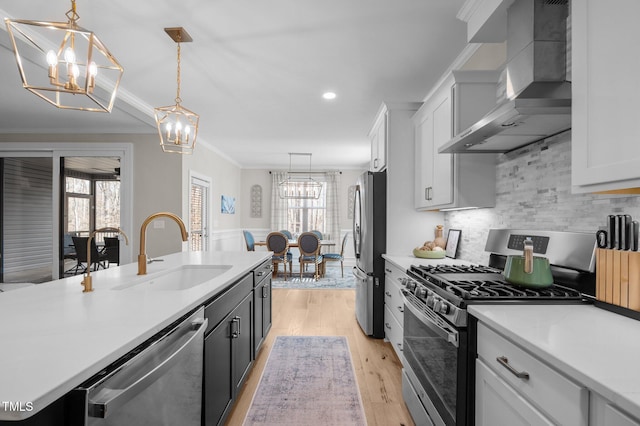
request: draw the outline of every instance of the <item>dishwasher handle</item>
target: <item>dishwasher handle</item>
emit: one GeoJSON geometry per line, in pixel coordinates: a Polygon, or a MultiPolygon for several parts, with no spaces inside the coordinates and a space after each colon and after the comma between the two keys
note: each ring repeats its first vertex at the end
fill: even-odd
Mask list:
{"type": "MultiPolygon", "coordinates": [[[[173,350],[162,360],[145,371],[131,373],[137,377],[126,380],[131,383],[121,389],[115,386],[109,387],[109,380],[102,381],[100,386],[95,389],[95,399],[90,393],[87,404],[87,413],[89,417],[105,418],[109,414],[125,404],[167,372],[180,360],[180,356],[199,338],[203,338],[208,321],[206,318],[196,318],[188,324],[182,324],[133,359],[128,365],[132,365],[137,361],[144,360],[148,356],[155,358],[154,353],[160,353],[170,350],[170,346],[178,341],[186,339],[177,349],[173,350]],[[175,334],[172,338],[168,339],[171,334],[175,334]],[[170,341],[163,343],[165,339],[170,341]]],[[[112,375],[109,379],[115,379],[119,373],[128,375],[127,364],[112,375]]]]}

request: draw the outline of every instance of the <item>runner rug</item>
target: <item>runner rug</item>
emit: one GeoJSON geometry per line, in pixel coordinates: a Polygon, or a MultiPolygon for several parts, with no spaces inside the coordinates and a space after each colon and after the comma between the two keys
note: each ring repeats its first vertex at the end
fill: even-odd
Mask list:
{"type": "Polygon", "coordinates": [[[307,426],[322,425],[366,425],[366,420],[346,336],[277,336],[273,345],[259,384],[244,422],[244,426],[261,425],[303,425],[307,426]]]}
{"type": "Polygon", "coordinates": [[[287,280],[285,281],[281,267],[277,277],[272,280],[272,284],[273,288],[317,289],[355,289],[355,280],[350,267],[345,267],[344,274],[344,278],[340,266],[334,267],[327,267],[325,276],[320,278],[316,281],[313,275],[313,267],[310,266],[307,271],[303,273],[302,279],[300,278],[299,269],[295,268],[291,276],[287,275],[287,280]]]}

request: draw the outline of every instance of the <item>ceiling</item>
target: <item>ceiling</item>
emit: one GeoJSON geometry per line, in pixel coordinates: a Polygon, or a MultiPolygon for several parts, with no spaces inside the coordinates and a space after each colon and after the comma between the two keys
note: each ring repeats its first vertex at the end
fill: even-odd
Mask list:
{"type": "MultiPolygon", "coordinates": [[[[96,33],[125,69],[114,110],[109,114],[56,109],[21,87],[21,83],[4,23],[0,35],[0,133],[156,133],[153,107],[175,104],[177,59],[176,44],[164,31],[165,27],[184,27],[193,39],[192,43],[181,43],[181,105],[201,115],[198,143],[210,146],[243,168],[289,168],[289,152],[312,152],[312,168],[356,169],[367,164],[370,154],[367,134],[382,102],[420,101],[466,45],[466,24],[455,17],[464,0],[272,0],[266,1],[232,0],[158,0],[151,2],[120,0],[77,0],[78,24],[96,33]],[[334,101],[324,101],[321,96],[328,89],[338,94],[334,101]]],[[[66,21],[65,13],[72,7],[69,0],[0,0],[0,15],[23,19],[66,21]]],[[[302,165],[293,164],[293,168],[308,168],[308,157],[302,165]]]]}

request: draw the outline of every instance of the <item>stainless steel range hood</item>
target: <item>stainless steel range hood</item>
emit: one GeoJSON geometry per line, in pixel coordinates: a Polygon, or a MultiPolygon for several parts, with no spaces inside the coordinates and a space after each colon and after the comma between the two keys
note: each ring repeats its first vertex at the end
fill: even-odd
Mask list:
{"type": "Polygon", "coordinates": [[[567,79],[567,32],[568,0],[516,0],[507,11],[507,63],[499,84],[505,93],[504,100],[475,124],[462,131],[439,149],[439,153],[456,153],[507,152],[564,131],[571,128],[571,84],[567,79]]]}

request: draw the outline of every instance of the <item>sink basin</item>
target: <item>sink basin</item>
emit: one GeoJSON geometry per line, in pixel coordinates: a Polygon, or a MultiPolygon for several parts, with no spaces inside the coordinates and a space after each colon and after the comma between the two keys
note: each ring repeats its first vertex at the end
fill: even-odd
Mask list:
{"type": "Polygon", "coordinates": [[[137,289],[147,289],[163,291],[177,291],[189,289],[205,283],[229,270],[233,266],[229,265],[185,265],[177,269],[164,273],[160,273],[147,277],[141,277],[130,282],[113,288],[114,290],[137,289]]]}

